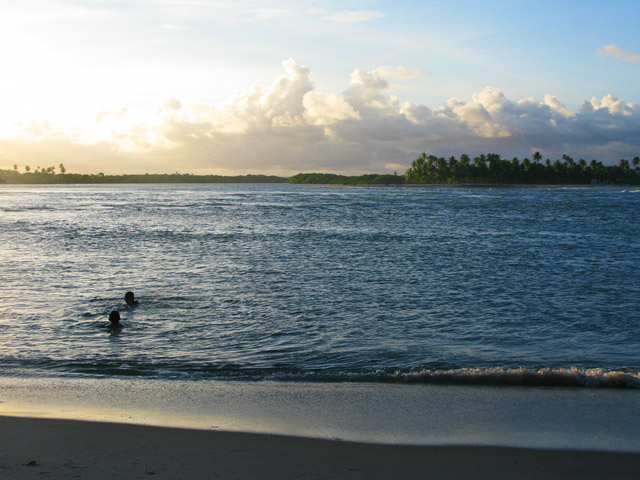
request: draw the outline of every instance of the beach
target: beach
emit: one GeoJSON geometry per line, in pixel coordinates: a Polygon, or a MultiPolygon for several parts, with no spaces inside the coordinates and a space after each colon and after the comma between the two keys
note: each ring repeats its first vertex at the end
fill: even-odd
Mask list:
{"type": "Polygon", "coordinates": [[[636,478],[640,467],[637,409],[639,400],[636,391],[600,389],[469,387],[423,385],[327,384],[267,382],[204,382],[110,379],[0,378],[0,478],[235,478],[239,479],[338,478],[408,479],[417,478],[581,478],[636,478]]]}
{"type": "Polygon", "coordinates": [[[209,431],[95,422],[7,417],[0,417],[0,476],[7,479],[40,478],[135,478],[208,479],[212,478],[265,479],[307,478],[324,479],[346,478],[355,479],[403,479],[446,478],[453,479],[510,478],[533,479],[572,478],[589,479],[612,478],[636,478],[640,467],[640,455],[632,454],[562,450],[543,450],[488,447],[445,447],[372,444],[260,434],[209,431]]]}

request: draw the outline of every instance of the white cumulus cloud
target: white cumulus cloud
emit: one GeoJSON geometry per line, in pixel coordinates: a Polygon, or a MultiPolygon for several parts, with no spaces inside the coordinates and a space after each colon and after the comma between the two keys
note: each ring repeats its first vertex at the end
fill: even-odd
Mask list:
{"type": "Polygon", "coordinates": [[[598,55],[603,56],[611,56],[622,60],[631,63],[640,63],[640,53],[633,51],[625,50],[618,46],[613,44],[609,44],[597,50],[598,55]]]}
{"type": "Polygon", "coordinates": [[[401,66],[378,66],[375,71],[378,75],[383,76],[391,76],[402,79],[411,79],[415,78],[419,76],[419,72],[414,70],[411,71],[401,66]]]}
{"type": "Polygon", "coordinates": [[[423,151],[443,156],[495,152],[508,158],[529,156],[536,150],[553,160],[567,153],[575,158],[596,159],[611,163],[640,154],[640,106],[610,95],[585,101],[578,111],[569,110],[556,96],[548,94],[541,100],[531,97],[512,100],[496,87],[487,87],[467,98],[452,98],[435,108],[398,99],[387,80],[391,76],[406,78],[412,77],[401,67],[381,67],[368,71],[355,68],[342,92],[323,92],[314,87],[309,68],[289,59],[283,62],[284,72],[266,87],[254,85],[238,93],[222,105],[192,104],[171,97],[147,116],[124,108],[99,113],[91,128],[60,129],[51,121],[32,122],[21,126],[21,136],[0,140],[0,164],[56,165],[62,161],[70,171],[138,172],[253,173],[291,174],[303,171],[331,171],[349,173],[401,171],[423,151]]]}

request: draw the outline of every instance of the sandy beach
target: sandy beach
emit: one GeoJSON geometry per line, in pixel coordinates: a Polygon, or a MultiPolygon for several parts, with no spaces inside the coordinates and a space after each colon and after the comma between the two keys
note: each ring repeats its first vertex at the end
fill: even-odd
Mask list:
{"type": "Polygon", "coordinates": [[[346,478],[361,479],[412,479],[437,478],[460,479],[512,478],[527,479],[576,478],[585,479],[637,478],[640,467],[640,454],[523,449],[492,447],[446,447],[383,445],[258,434],[210,431],[96,422],[8,417],[0,417],[0,477],[8,479],[39,478],[144,478],[199,479],[222,478],[247,479],[278,479],[301,478],[324,479],[346,478]]]}
{"type": "Polygon", "coordinates": [[[488,479],[551,479],[555,478],[608,479],[638,478],[640,463],[637,413],[639,398],[635,391],[591,389],[536,389],[358,384],[314,384],[266,382],[198,382],[110,379],[16,378],[0,377],[0,479],[46,478],[115,479],[142,478],[191,479],[488,479]]]}

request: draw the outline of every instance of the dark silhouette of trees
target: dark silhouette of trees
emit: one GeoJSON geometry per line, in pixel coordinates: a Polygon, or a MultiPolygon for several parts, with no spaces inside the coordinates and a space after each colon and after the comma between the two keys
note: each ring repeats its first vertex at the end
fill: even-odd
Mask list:
{"type": "Polygon", "coordinates": [[[288,183],[297,184],[316,184],[339,185],[397,185],[405,183],[405,179],[403,176],[393,175],[366,174],[359,176],[348,176],[326,173],[300,173],[288,179],[288,183]]]}
{"type": "Polygon", "coordinates": [[[533,154],[533,159],[536,164],[539,163],[542,158],[541,152],[537,151],[533,154]]]}
{"type": "MultiPolygon", "coordinates": [[[[404,183],[411,184],[640,184],[640,158],[633,162],[634,169],[629,168],[630,162],[626,160],[615,166],[605,166],[597,160],[592,160],[590,164],[583,159],[576,161],[568,155],[563,155],[562,160],[558,159],[553,162],[548,158],[542,163],[542,155],[536,151],[533,155],[533,162],[527,157],[521,161],[516,157],[510,160],[504,159],[498,154],[492,153],[478,155],[472,159],[466,154],[462,154],[459,159],[453,156],[446,158],[424,153],[414,160],[404,176],[404,183]]],[[[396,184],[403,177],[366,175],[355,177],[347,177],[333,174],[309,173],[292,176],[289,183],[330,184],[396,184]]]]}
{"type": "Polygon", "coordinates": [[[520,160],[516,157],[508,160],[495,153],[482,154],[472,158],[467,154],[446,158],[424,153],[414,160],[404,175],[390,174],[368,174],[357,176],[349,176],[327,173],[300,173],[289,178],[262,175],[224,176],[215,175],[171,174],[116,175],[68,173],[63,164],[59,164],[59,174],[53,166],[45,168],[37,167],[33,172],[27,164],[21,174],[15,164],[13,170],[0,170],[0,183],[38,184],[137,183],[283,183],[365,185],[434,184],[617,184],[640,185],[640,157],[634,157],[631,161],[621,158],[617,165],[607,166],[594,159],[588,162],[584,159],[575,160],[567,154],[554,161],[547,158],[543,164],[541,152],[534,152],[532,161],[527,158],[520,160]]]}
{"type": "Polygon", "coordinates": [[[567,154],[552,162],[549,158],[542,163],[542,155],[536,151],[533,155],[533,162],[525,157],[521,162],[517,157],[510,160],[502,159],[499,154],[492,153],[479,155],[471,159],[465,154],[461,155],[459,160],[452,156],[447,160],[423,153],[406,172],[405,181],[410,184],[460,184],[464,183],[481,184],[625,184],[636,185],[640,184],[640,158],[636,157],[630,162],[624,159],[614,166],[606,166],[594,159],[589,163],[583,159],[576,161],[567,154]]]}
{"type": "Polygon", "coordinates": [[[60,173],[56,173],[55,166],[40,169],[39,165],[32,173],[29,165],[25,166],[25,173],[22,174],[15,170],[0,170],[0,182],[26,184],[62,184],[121,183],[286,183],[288,178],[284,177],[261,175],[251,175],[231,176],[180,174],[181,173],[166,174],[120,175],[106,175],[102,172],[98,174],[80,174],[68,173],[64,165],[60,164],[60,173]]]}

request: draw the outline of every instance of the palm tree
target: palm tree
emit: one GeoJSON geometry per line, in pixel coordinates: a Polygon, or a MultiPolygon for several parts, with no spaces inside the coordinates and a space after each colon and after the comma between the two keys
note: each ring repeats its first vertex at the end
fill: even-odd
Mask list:
{"type": "Polygon", "coordinates": [[[629,162],[628,160],[622,159],[619,162],[619,166],[623,171],[627,171],[630,169],[629,162]]]}
{"type": "Polygon", "coordinates": [[[572,167],[574,166],[574,162],[573,158],[566,154],[563,154],[562,159],[563,157],[563,159],[567,165],[567,166],[572,167]]]}
{"type": "Polygon", "coordinates": [[[486,165],[486,158],[484,154],[479,155],[481,156],[474,157],[473,161],[476,166],[481,169],[485,167],[486,165]]]}
{"type": "Polygon", "coordinates": [[[542,159],[542,156],[540,152],[538,151],[536,151],[533,155],[533,159],[536,164],[542,159]]]}
{"type": "Polygon", "coordinates": [[[511,176],[516,182],[520,182],[520,163],[518,158],[517,157],[513,157],[511,161],[511,176]]]}
{"type": "Polygon", "coordinates": [[[580,159],[578,163],[578,169],[581,174],[583,173],[587,165],[587,163],[584,159],[580,159]]]}
{"type": "Polygon", "coordinates": [[[427,156],[424,152],[420,157],[413,161],[410,168],[406,171],[405,178],[408,183],[427,183],[427,165],[426,160],[427,156]]]}
{"type": "Polygon", "coordinates": [[[437,167],[437,179],[438,183],[446,183],[446,179],[448,175],[448,168],[446,159],[443,157],[435,157],[435,163],[437,167]]]}
{"type": "Polygon", "coordinates": [[[553,167],[554,172],[556,179],[556,181],[562,182],[564,178],[567,169],[566,164],[561,163],[558,159],[554,162],[553,167]]]}

